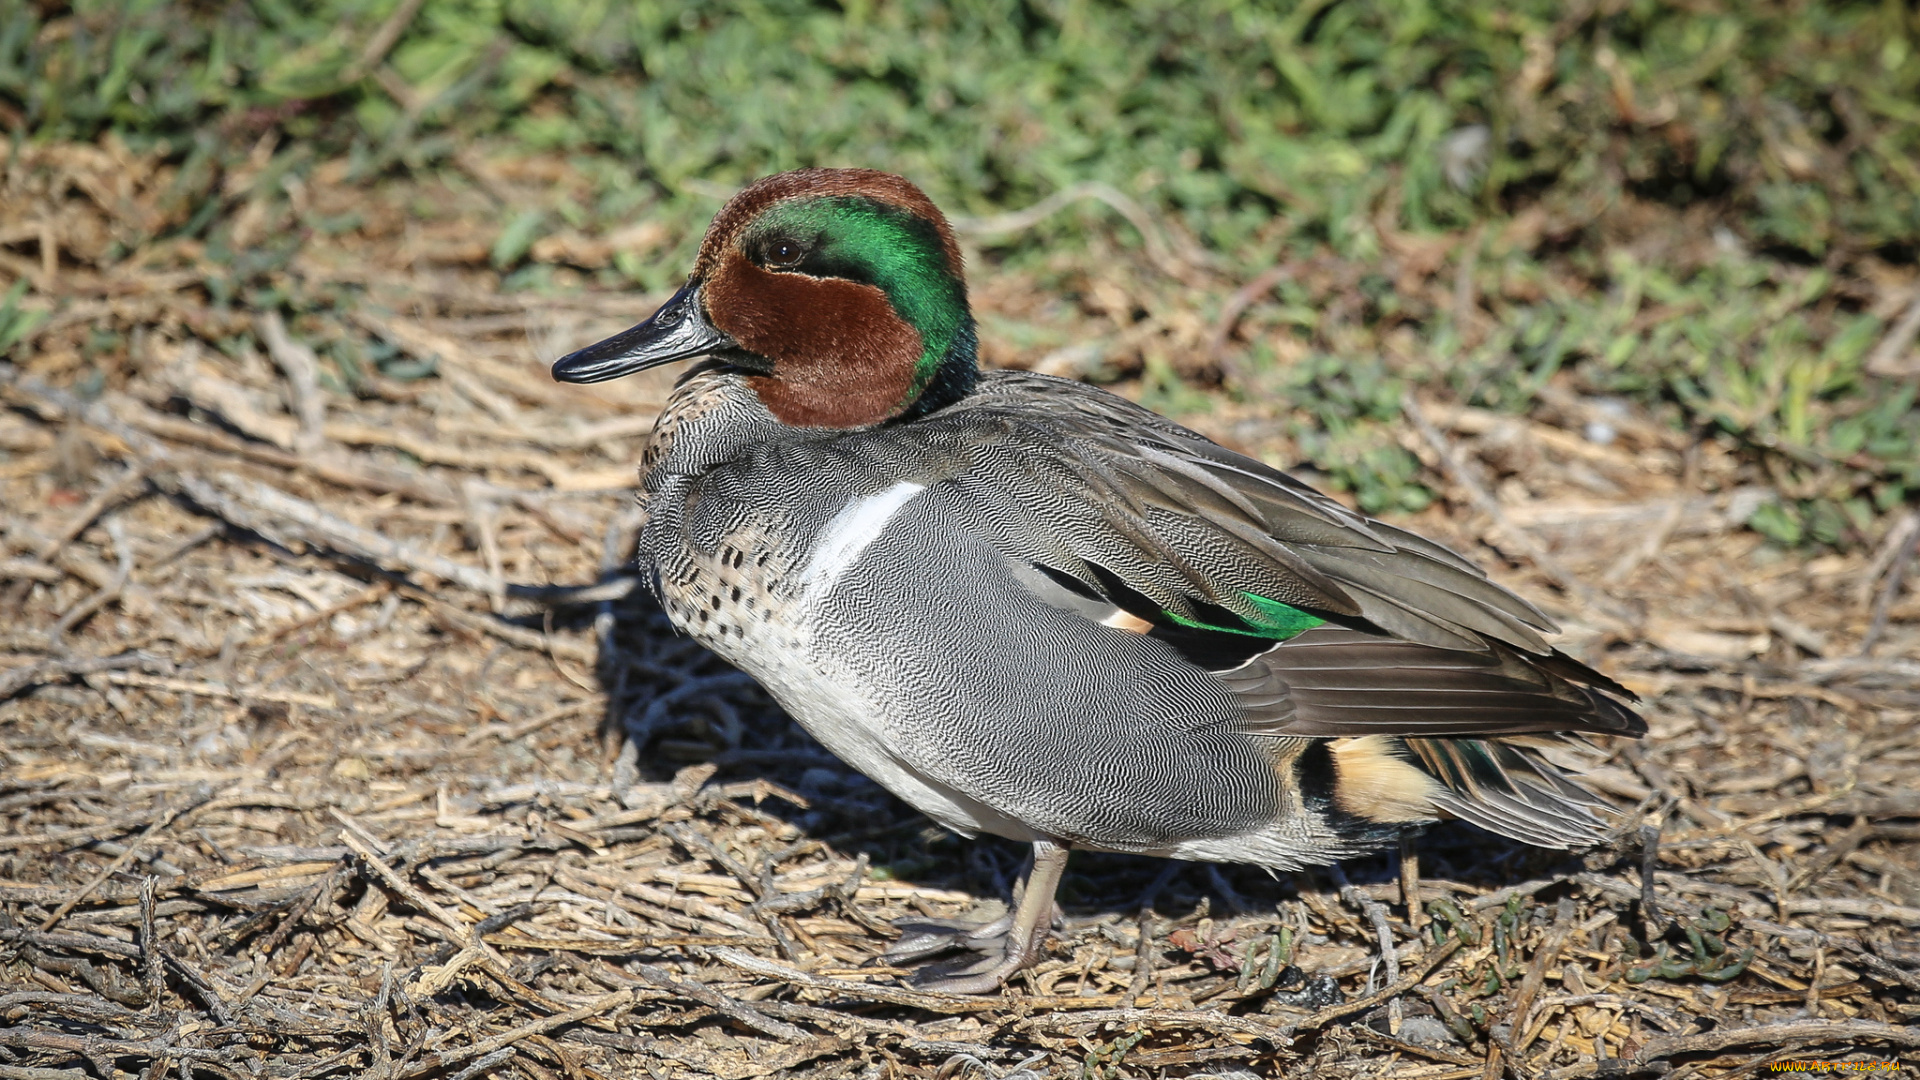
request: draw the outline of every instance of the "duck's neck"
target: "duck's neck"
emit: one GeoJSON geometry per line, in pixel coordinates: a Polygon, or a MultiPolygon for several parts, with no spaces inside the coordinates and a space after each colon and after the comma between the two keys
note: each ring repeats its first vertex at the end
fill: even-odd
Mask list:
{"type": "Polygon", "coordinates": [[[692,367],[678,382],[656,422],[641,462],[643,488],[652,493],[673,477],[698,477],[759,447],[793,438],[801,433],[772,414],[760,395],[750,388],[750,378],[738,368],[721,360],[710,360],[692,367]]]}
{"type": "Polygon", "coordinates": [[[912,419],[929,414],[959,401],[973,391],[979,377],[977,336],[971,314],[963,310],[963,319],[952,335],[946,351],[937,358],[931,357],[931,349],[916,368],[916,381],[920,386],[918,394],[901,415],[901,419],[912,419]]]}

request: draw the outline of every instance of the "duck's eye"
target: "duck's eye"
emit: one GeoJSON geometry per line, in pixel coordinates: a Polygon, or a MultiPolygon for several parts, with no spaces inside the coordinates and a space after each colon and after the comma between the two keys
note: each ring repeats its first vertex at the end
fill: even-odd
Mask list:
{"type": "Polygon", "coordinates": [[[771,241],[765,250],[765,260],[768,267],[785,268],[798,264],[806,254],[806,249],[796,241],[782,239],[771,241]]]}

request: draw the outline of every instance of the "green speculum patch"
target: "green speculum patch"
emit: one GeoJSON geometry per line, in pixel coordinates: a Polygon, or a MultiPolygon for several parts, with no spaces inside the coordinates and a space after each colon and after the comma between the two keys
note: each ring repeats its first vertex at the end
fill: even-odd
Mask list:
{"type": "Polygon", "coordinates": [[[1162,613],[1169,620],[1183,627],[1283,641],[1326,623],[1325,619],[1283,603],[1245,591],[1240,594],[1255,610],[1251,616],[1231,611],[1241,625],[1231,626],[1197,620],[1169,611],[1162,613]]]}
{"type": "Polygon", "coordinates": [[[924,348],[917,364],[909,398],[919,396],[947,364],[973,366],[976,362],[974,337],[964,282],[948,264],[938,231],[933,223],[879,200],[857,196],[817,198],[780,205],[767,212],[755,228],[756,233],[779,232],[812,245],[812,249],[795,270],[809,274],[844,278],[880,287],[896,313],[919,333],[924,348]]]}

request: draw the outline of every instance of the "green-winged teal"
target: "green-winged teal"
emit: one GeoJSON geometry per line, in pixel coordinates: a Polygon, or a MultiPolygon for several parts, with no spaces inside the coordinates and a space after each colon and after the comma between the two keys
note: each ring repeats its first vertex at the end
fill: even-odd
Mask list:
{"type": "MultiPolygon", "coordinates": [[[[951,830],[1031,842],[1035,862],[1012,918],[996,928],[991,961],[922,982],[956,992],[989,992],[1039,956],[1070,847],[1295,869],[1374,851],[1413,825],[1451,816],[1542,847],[1584,846],[1602,835],[1601,805],[1540,753],[1586,734],[1641,734],[1629,691],[1548,645],[1549,619],[1448,549],[1351,511],[1282,473],[1088,384],[1016,371],[980,372],[960,253],[945,218],[911,182],[879,171],[809,169],[768,177],[743,190],[715,216],[685,287],[644,323],[556,362],[556,379],[592,383],[672,361],[707,356],[679,381],[644,454],[640,559],[673,623],[755,677],[826,748],[951,830]]],[[[939,940],[923,926],[890,955],[931,955],[939,940]]]]}

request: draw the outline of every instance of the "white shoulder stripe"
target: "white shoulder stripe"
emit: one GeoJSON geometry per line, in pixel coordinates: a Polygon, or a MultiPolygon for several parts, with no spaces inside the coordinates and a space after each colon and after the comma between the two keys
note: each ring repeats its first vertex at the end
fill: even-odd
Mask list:
{"type": "Polygon", "coordinates": [[[813,553],[799,577],[803,594],[818,595],[832,589],[842,575],[853,566],[865,549],[880,537],[895,515],[924,489],[925,485],[912,482],[901,482],[883,491],[852,502],[837,513],[818,536],[813,553]]]}

